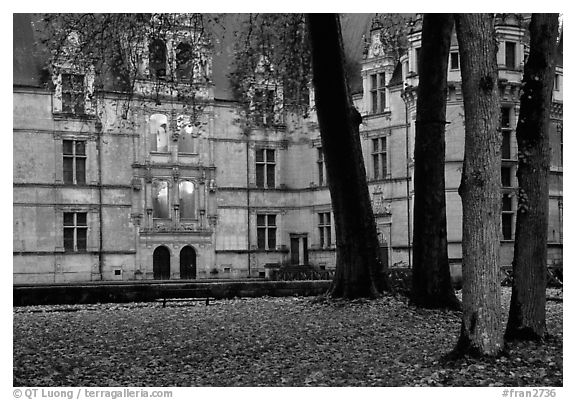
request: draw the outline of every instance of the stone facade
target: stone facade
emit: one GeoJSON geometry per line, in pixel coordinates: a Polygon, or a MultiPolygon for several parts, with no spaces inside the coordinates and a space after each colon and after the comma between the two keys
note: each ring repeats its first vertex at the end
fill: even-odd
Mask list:
{"type": "MultiPolygon", "coordinates": [[[[329,269],[335,266],[335,233],[318,128],[314,115],[305,118],[289,114],[267,126],[245,125],[239,104],[215,96],[215,82],[209,79],[203,94],[201,115],[192,124],[176,100],[165,94],[161,102],[143,96],[126,110],[124,95],[112,91],[104,93],[95,104],[90,95],[76,101],[83,103],[81,113],[68,112],[62,96],[71,73],[62,68],[53,89],[15,83],[13,125],[13,219],[14,283],[72,282],[76,281],[228,278],[263,277],[270,265],[309,265],[329,269]]],[[[369,185],[384,259],[389,266],[410,265],[414,128],[417,79],[416,57],[420,42],[420,27],[417,20],[409,37],[410,49],[397,64],[379,51],[377,30],[368,30],[367,51],[360,62],[363,90],[352,97],[363,118],[360,132],[369,185]]],[[[510,209],[503,219],[513,230],[502,234],[502,265],[511,265],[516,197],[514,128],[519,106],[519,91],[525,47],[523,24],[511,17],[499,21],[500,50],[498,57],[501,79],[502,104],[510,124],[502,129],[509,137],[510,154],[503,162],[503,195],[508,196],[510,209]],[[513,46],[504,42],[514,43],[515,68],[505,64],[513,46]]],[[[458,275],[461,256],[461,203],[457,191],[460,179],[464,140],[463,109],[456,41],[454,37],[450,63],[446,142],[446,189],[449,253],[454,274],[458,275]]],[[[550,129],[552,156],[550,191],[549,263],[562,263],[562,70],[559,66],[550,129]]],[[[85,87],[90,87],[89,74],[81,74],[85,87]]],[[[211,62],[205,59],[202,67],[210,74],[211,62]]],[[[143,89],[151,82],[143,78],[140,84],[143,89]]]]}

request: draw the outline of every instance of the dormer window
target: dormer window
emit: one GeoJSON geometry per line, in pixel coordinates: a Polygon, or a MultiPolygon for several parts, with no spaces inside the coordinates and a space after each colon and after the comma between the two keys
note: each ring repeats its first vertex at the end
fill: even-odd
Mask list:
{"type": "Polygon", "coordinates": [[[414,72],[419,73],[420,65],[420,61],[421,47],[419,47],[415,49],[415,63],[416,63],[414,72]]]}
{"type": "Polygon", "coordinates": [[[505,42],[505,64],[506,68],[511,69],[516,69],[516,43],[514,42],[505,42]]]}
{"type": "Polygon", "coordinates": [[[386,103],[385,72],[370,75],[370,95],[371,113],[374,114],[383,113],[386,107],[386,103]]]}
{"type": "Polygon", "coordinates": [[[166,76],[166,44],[160,39],[153,39],[149,45],[149,72],[152,77],[163,78],[166,76]]]}
{"type": "Polygon", "coordinates": [[[176,49],[176,60],[177,76],[178,80],[183,81],[188,81],[192,79],[192,72],[193,68],[192,61],[192,46],[187,43],[180,43],[176,49]]]}
{"type": "Polygon", "coordinates": [[[81,115],[85,113],[85,96],[84,75],[79,74],[63,73],[62,76],[62,112],[75,114],[77,115],[81,115]]]}
{"type": "Polygon", "coordinates": [[[274,89],[268,88],[256,88],[254,92],[253,100],[254,112],[254,119],[256,124],[264,126],[268,126],[272,125],[274,121],[275,109],[275,100],[276,94],[274,89]]]}

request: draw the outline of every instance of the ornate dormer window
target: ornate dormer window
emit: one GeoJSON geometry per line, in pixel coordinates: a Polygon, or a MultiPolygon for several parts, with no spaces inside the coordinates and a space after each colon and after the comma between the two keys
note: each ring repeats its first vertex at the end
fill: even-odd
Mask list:
{"type": "Polygon", "coordinates": [[[165,78],[167,74],[167,50],[165,42],[159,38],[155,38],[150,41],[149,46],[149,72],[151,77],[161,78],[165,78]]]}
{"type": "Polygon", "coordinates": [[[53,106],[53,113],[58,114],[63,114],[71,116],[86,116],[95,114],[94,105],[92,101],[94,86],[94,81],[95,75],[93,66],[85,67],[85,62],[79,50],[79,39],[77,33],[73,32],[68,35],[67,40],[58,59],[54,61],[53,68],[54,97],[53,106]]]}
{"type": "Polygon", "coordinates": [[[256,82],[249,91],[250,107],[252,118],[256,125],[263,126],[270,126],[282,123],[283,88],[273,79],[269,78],[274,68],[265,56],[261,56],[260,61],[256,68],[256,82]]]}
{"type": "Polygon", "coordinates": [[[189,81],[193,75],[193,65],[192,60],[193,56],[192,51],[192,46],[188,43],[183,42],[178,44],[176,48],[176,74],[178,81],[189,81]]]}

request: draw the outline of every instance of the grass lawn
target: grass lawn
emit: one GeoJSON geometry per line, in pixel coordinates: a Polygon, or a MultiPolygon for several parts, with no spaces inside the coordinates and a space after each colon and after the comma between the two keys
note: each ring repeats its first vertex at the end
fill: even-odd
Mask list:
{"type": "MultiPolygon", "coordinates": [[[[372,301],[312,303],[313,298],[290,297],[220,300],[208,306],[201,303],[176,303],[165,308],[156,303],[14,307],[14,349],[13,358],[14,386],[369,386],[562,386],[562,301],[547,301],[547,326],[551,337],[544,343],[511,343],[506,356],[490,360],[467,359],[445,362],[440,360],[456,343],[460,326],[460,313],[423,310],[407,305],[405,298],[387,297],[372,301]]],[[[507,316],[510,288],[503,290],[503,321],[507,316]]],[[[549,290],[548,297],[562,298],[562,290],[549,290]]]]}

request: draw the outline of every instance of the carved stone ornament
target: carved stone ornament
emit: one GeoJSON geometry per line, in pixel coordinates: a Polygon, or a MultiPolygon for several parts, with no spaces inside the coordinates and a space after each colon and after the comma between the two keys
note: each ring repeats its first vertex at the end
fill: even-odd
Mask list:
{"type": "Polygon", "coordinates": [[[383,195],[376,195],[373,199],[373,212],[376,214],[380,214],[391,215],[391,204],[390,202],[386,202],[386,200],[383,195]]]}

